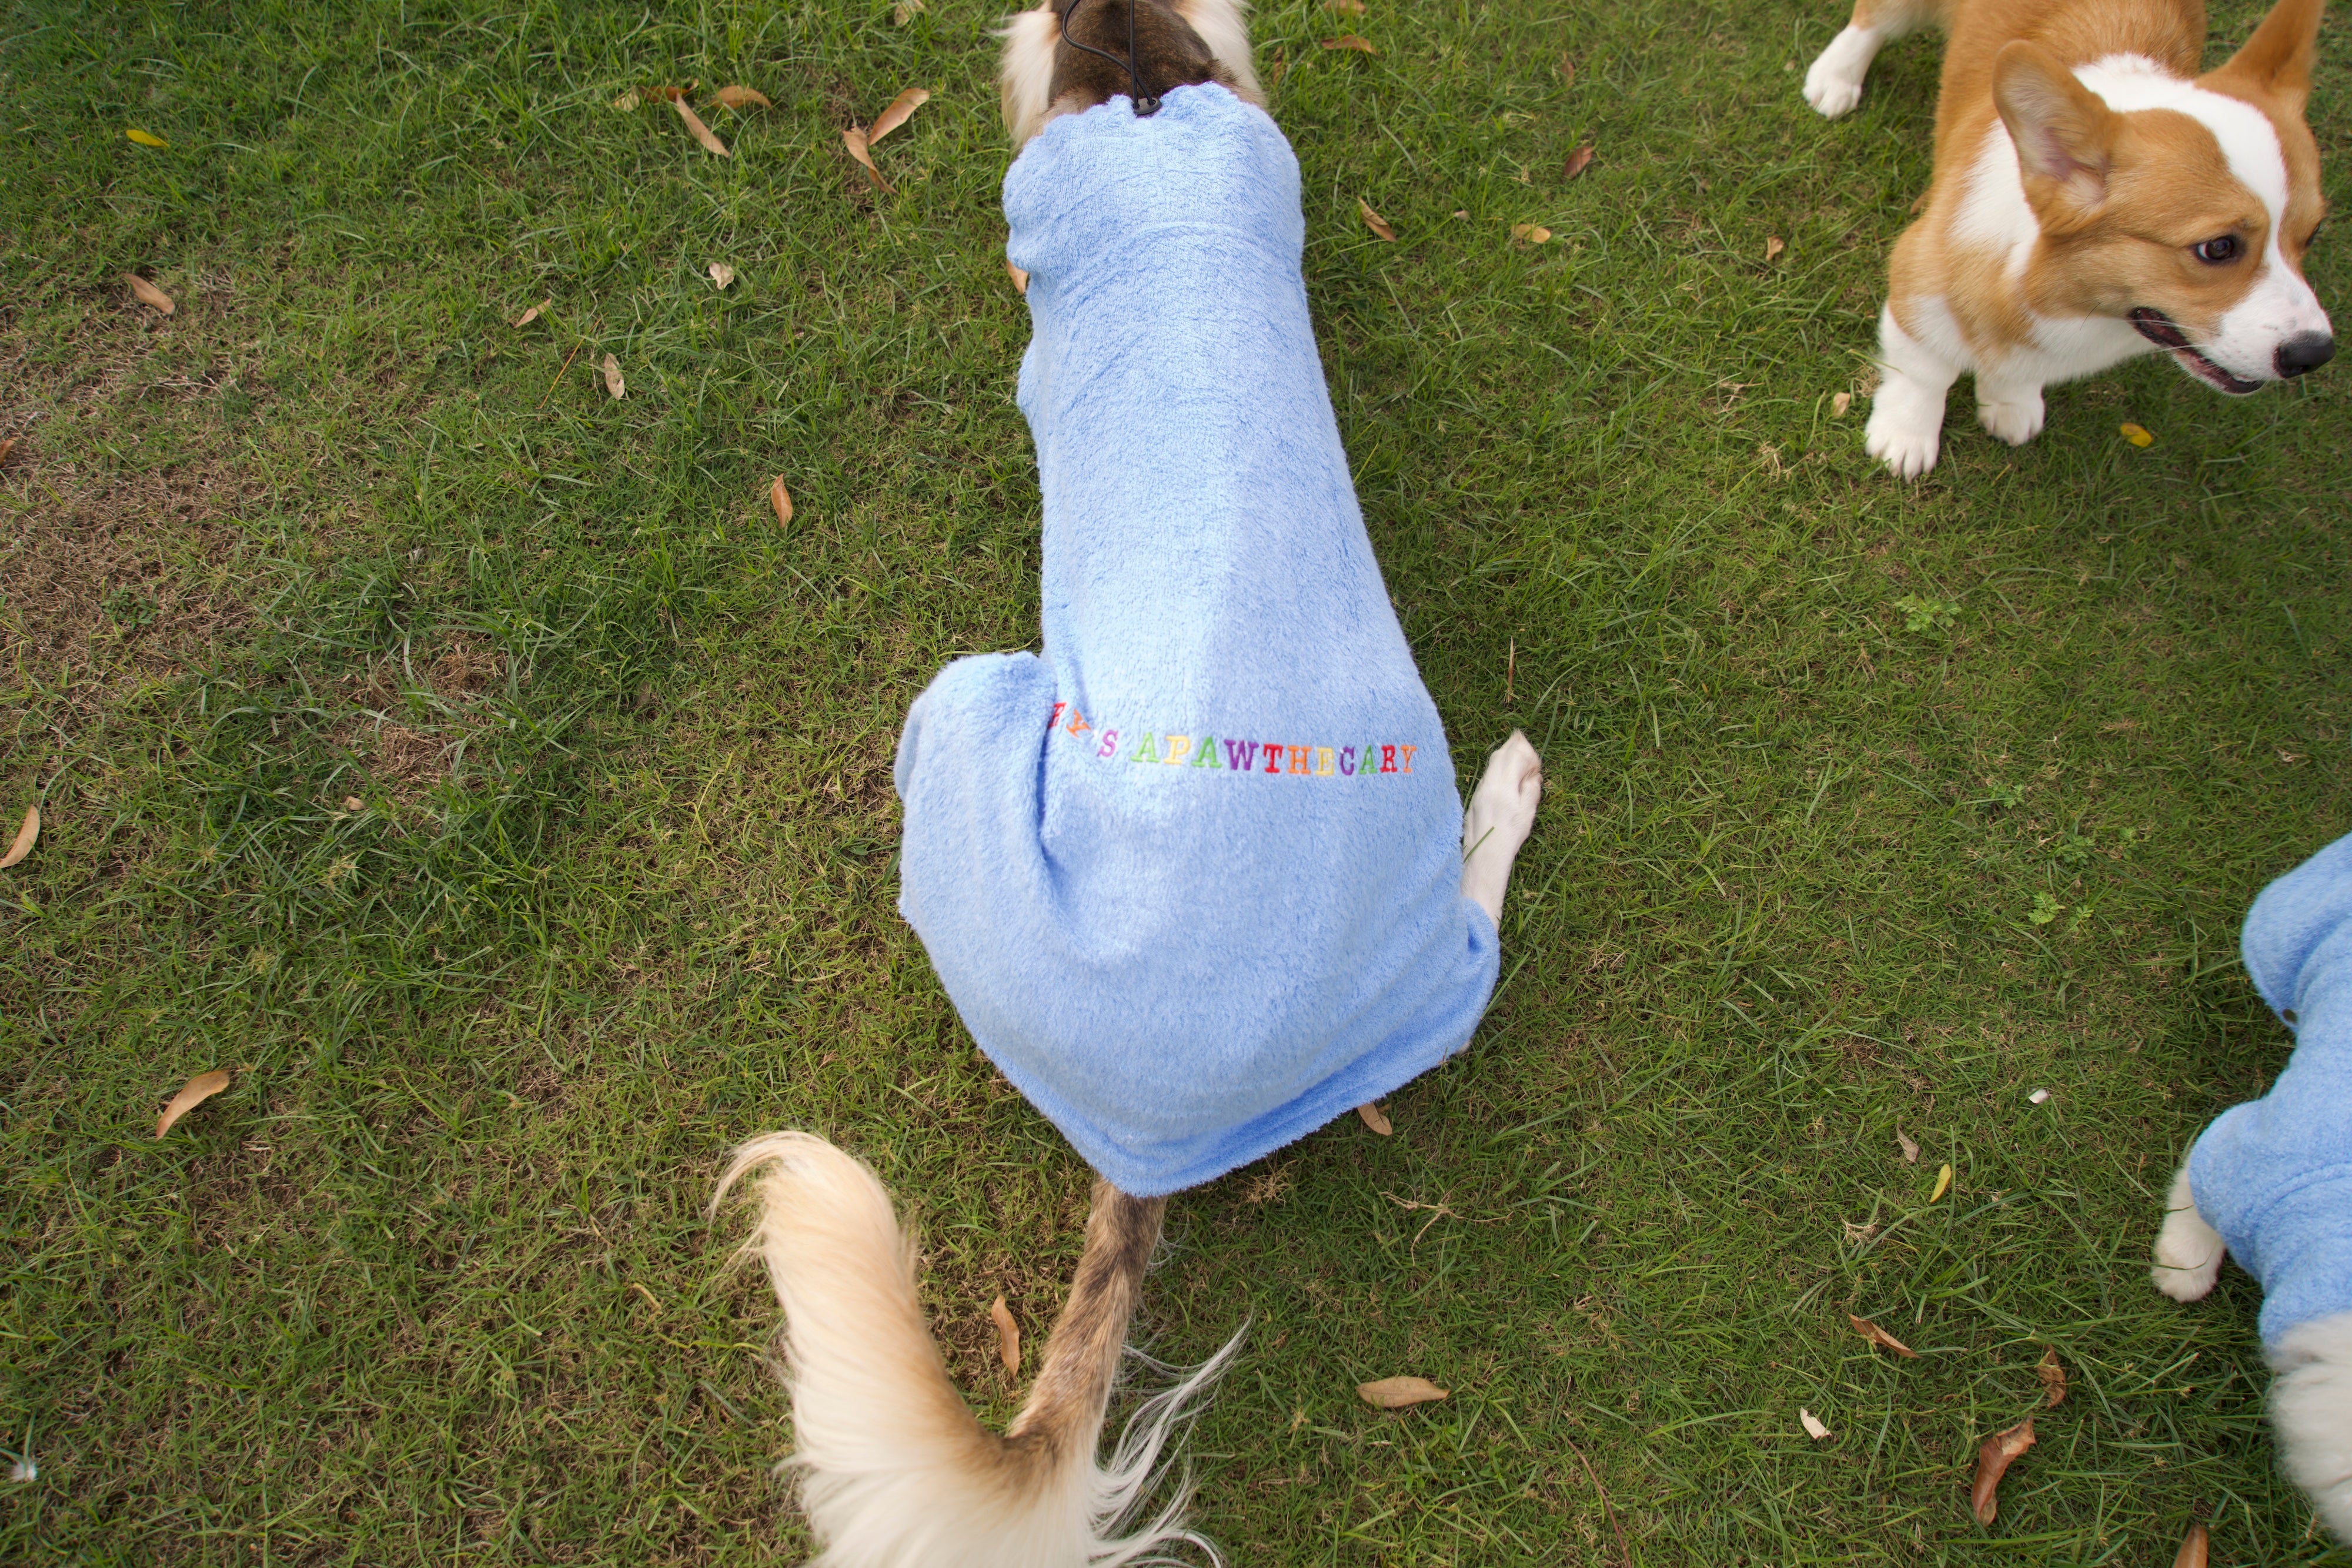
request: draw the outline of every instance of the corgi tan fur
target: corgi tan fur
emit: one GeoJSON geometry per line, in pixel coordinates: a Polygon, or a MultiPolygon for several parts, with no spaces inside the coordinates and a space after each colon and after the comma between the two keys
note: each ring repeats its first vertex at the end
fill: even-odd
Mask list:
{"type": "Polygon", "coordinates": [[[2245,45],[2221,68],[2199,76],[2206,18],[2200,0],[1858,0],[1851,23],[1811,66],[1803,92],[1817,111],[1834,119],[1857,105],[1866,70],[1882,44],[1934,22],[1948,31],[1937,110],[1934,178],[1918,218],[1895,244],[1880,327],[1882,379],[1868,425],[1866,449],[1905,479],[1927,474],[1937,462],[1947,390],[1964,372],[1974,374],[1980,423],[2000,440],[2021,445],[2043,427],[2043,387],[2088,376],[2143,352],[2166,350],[2186,372],[2222,392],[2240,396],[2324,364],[2335,350],[2329,319],[2302,275],[2302,260],[2323,215],[2316,145],[2304,120],[2323,0],[2280,0],[2245,45]]]}

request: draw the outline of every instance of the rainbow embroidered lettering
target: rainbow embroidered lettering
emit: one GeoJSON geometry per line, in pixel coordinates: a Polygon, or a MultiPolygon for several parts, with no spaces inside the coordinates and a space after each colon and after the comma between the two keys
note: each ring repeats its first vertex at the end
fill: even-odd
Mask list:
{"type": "Polygon", "coordinates": [[[1313,779],[1370,778],[1385,775],[1411,775],[1418,743],[1389,742],[1337,747],[1219,737],[1213,734],[1145,731],[1123,751],[1119,727],[1097,727],[1068,702],[1055,702],[1049,716],[1045,733],[1082,740],[1094,760],[1121,758],[1130,763],[1210,769],[1231,774],[1313,779]]]}

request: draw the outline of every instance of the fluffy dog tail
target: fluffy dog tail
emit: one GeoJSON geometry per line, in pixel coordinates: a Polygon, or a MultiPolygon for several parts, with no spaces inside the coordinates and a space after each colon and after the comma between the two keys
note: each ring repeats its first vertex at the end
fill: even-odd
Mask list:
{"type": "Polygon", "coordinates": [[[744,1250],[763,1257],[787,1320],[785,1341],[797,1446],[786,1466],[797,1472],[802,1504],[825,1550],[811,1568],[1098,1568],[1140,1562],[1181,1542],[1215,1552],[1181,1522],[1189,1485],[1132,1534],[1117,1534],[1143,1497],[1172,1425],[1223,1369],[1240,1343],[1238,1334],[1212,1360],[1142,1407],[1129,1424],[1108,1469],[1096,1464],[1097,1447],[1128,1323],[1160,1228],[1165,1199],[1138,1200],[1097,1181],[1076,1277],[1028,1401],[1004,1437],[982,1429],[950,1385],[918,1301],[913,1241],[900,1234],[887,1191],[867,1166],[813,1134],[787,1132],[763,1135],[738,1148],[719,1182],[719,1197],[758,1167],[757,1227],[744,1250]]]}

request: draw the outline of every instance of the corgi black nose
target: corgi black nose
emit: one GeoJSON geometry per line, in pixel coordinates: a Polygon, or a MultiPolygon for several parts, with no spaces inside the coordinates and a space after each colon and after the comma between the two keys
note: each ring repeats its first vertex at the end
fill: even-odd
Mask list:
{"type": "Polygon", "coordinates": [[[2284,378],[2297,377],[2327,362],[2334,355],[2336,347],[2332,337],[2325,333],[2307,331],[2297,334],[2283,342],[2275,351],[2274,365],[2278,375],[2284,378]]]}

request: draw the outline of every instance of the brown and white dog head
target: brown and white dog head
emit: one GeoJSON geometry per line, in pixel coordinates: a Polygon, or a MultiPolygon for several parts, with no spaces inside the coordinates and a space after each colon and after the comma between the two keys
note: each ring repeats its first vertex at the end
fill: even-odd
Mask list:
{"type": "Polygon", "coordinates": [[[2026,197],[2050,251],[2043,278],[2081,314],[2124,318],[2194,376],[2222,392],[2241,395],[2317,367],[2334,354],[2331,324],[2301,270],[2323,213],[2316,144],[2304,120],[2323,0],[2280,0],[2249,41],[2228,63],[2191,83],[2137,55],[2114,55],[2072,72],[2033,42],[2010,43],[1994,63],[1994,102],[2015,146],[2026,197]]]}
{"type": "Polygon", "coordinates": [[[1089,109],[1133,88],[1124,67],[1101,57],[1105,53],[1124,62],[1130,35],[1130,3],[1137,71],[1148,94],[1158,98],[1177,85],[1216,81],[1260,108],[1266,103],[1254,69],[1243,0],[1042,0],[1038,6],[1009,17],[1001,34],[1005,41],[999,71],[1003,117],[1017,150],[1053,118],[1089,109]],[[1072,46],[1072,38],[1103,54],[1072,46]]]}

